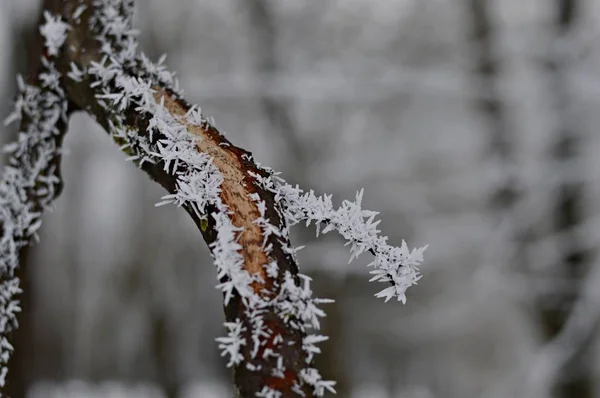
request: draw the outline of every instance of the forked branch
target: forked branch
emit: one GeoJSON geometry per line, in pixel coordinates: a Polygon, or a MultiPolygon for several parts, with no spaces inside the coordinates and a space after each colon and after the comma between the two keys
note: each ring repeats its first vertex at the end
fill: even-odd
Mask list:
{"type": "MultiPolygon", "coordinates": [[[[390,284],[377,296],[405,301],[405,290],[419,279],[417,267],[422,260],[423,248],[410,252],[404,243],[401,247],[389,246],[377,229],[376,213],[361,209],[362,191],[355,202],[344,201],[341,207],[334,209],[330,196],[319,197],[288,185],[272,171],[257,164],[250,153],[233,145],[201,113],[199,108],[186,102],[169,72],[159,63],[155,64],[137,51],[136,33],[131,24],[133,2],[125,0],[45,0],[45,21],[41,28],[46,44],[43,54],[43,69],[35,86],[23,86],[14,119],[21,117],[27,139],[12,147],[14,167],[8,170],[1,191],[3,203],[13,203],[11,189],[33,186],[55,173],[61,134],[57,133],[67,120],[67,103],[75,110],[85,111],[99,123],[134,163],[168,191],[160,204],[174,203],[184,208],[195,222],[209,246],[218,272],[218,287],[224,294],[227,336],[218,339],[219,347],[233,368],[236,394],[241,397],[314,397],[334,390],[334,382],[324,380],[312,365],[313,356],[320,351],[316,344],[327,338],[310,333],[319,328],[319,318],[325,315],[318,305],[328,300],[313,298],[308,277],[299,274],[294,250],[289,240],[289,226],[301,221],[325,224],[323,232],[337,230],[352,246],[352,258],[367,250],[375,255],[373,279],[390,284]],[[36,101],[43,101],[48,92],[55,93],[59,101],[52,119],[44,119],[42,128],[28,130],[30,111],[19,105],[29,96],[28,91],[33,90],[36,101]],[[35,153],[37,139],[53,143],[49,151],[31,159],[44,158],[44,167],[56,166],[47,173],[41,165],[31,171],[30,159],[21,160],[20,153],[35,153]],[[26,170],[30,180],[16,181],[9,174],[26,170]]],[[[38,205],[36,195],[20,195],[29,215],[34,214],[34,223],[27,224],[5,216],[3,240],[24,245],[39,226],[39,214],[55,196],[38,205]],[[8,225],[30,225],[32,230],[10,235],[8,225]]],[[[18,259],[16,251],[2,257],[2,274],[12,279],[18,259]]],[[[14,302],[15,287],[7,296],[14,302]]]]}

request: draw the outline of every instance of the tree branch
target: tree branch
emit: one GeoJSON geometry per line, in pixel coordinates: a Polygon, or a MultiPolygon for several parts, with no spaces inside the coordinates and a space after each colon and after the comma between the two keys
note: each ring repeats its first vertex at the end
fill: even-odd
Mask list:
{"type": "MultiPolygon", "coordinates": [[[[50,55],[57,66],[47,64],[56,77],[48,84],[41,78],[42,84],[60,91],[77,109],[85,111],[97,120],[134,163],[168,191],[160,204],[172,203],[185,208],[195,222],[209,246],[217,268],[219,281],[218,288],[223,292],[228,335],[218,339],[219,347],[233,368],[236,394],[242,397],[305,397],[322,396],[327,390],[332,391],[335,382],[323,380],[318,371],[311,366],[313,356],[320,351],[316,344],[327,338],[309,333],[319,328],[319,318],[326,314],[317,306],[328,301],[313,298],[308,277],[299,274],[294,249],[290,243],[288,226],[302,220],[326,224],[325,232],[336,229],[352,246],[352,258],[368,250],[374,254],[375,280],[392,284],[377,295],[388,300],[393,297],[405,300],[405,290],[419,279],[417,266],[422,260],[422,249],[409,251],[405,244],[399,248],[386,245],[387,238],[378,236],[376,213],[361,209],[361,193],[355,202],[344,201],[339,209],[333,209],[330,196],[318,197],[287,185],[270,170],[255,163],[250,153],[233,145],[201,115],[200,109],[185,102],[169,72],[159,63],[154,65],[143,54],[137,55],[137,43],[131,21],[133,2],[128,0],[45,0],[46,23],[40,28],[47,33],[45,53],[50,55]]],[[[66,105],[62,105],[61,124],[66,122],[66,105]]]]}
{"type": "MultiPolygon", "coordinates": [[[[60,76],[54,66],[55,53],[48,51],[40,51],[41,56],[28,67],[29,76],[27,84],[22,77],[18,77],[18,88],[20,93],[15,104],[15,111],[7,118],[6,123],[21,120],[17,142],[8,145],[4,150],[10,154],[0,185],[0,363],[2,367],[0,374],[0,385],[4,387],[7,370],[7,365],[12,349],[9,339],[18,326],[17,315],[20,310],[16,295],[21,292],[19,285],[19,277],[22,270],[18,268],[20,256],[32,238],[37,238],[36,233],[41,225],[41,214],[49,208],[62,189],[60,169],[61,147],[67,124],[69,111],[68,101],[60,82],[60,76]]],[[[47,39],[46,32],[42,30],[41,34],[47,39]]],[[[43,48],[40,41],[39,48],[43,48]]],[[[38,47],[36,42],[33,47],[38,47]]]]}

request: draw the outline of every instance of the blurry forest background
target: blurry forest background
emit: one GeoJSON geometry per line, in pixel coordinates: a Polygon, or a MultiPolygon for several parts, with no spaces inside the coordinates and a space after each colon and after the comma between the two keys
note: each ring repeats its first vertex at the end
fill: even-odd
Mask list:
{"type": "MultiPolygon", "coordinates": [[[[336,235],[314,240],[314,230],[295,229],[294,243],[308,246],[300,253],[301,269],[315,278],[315,295],[338,300],[329,306],[323,332],[331,337],[318,361],[324,376],[337,379],[340,398],[411,398],[600,397],[600,265],[596,256],[600,233],[600,0],[138,0],[136,17],[144,51],[155,59],[165,52],[190,102],[199,103],[233,142],[253,152],[260,162],[281,171],[288,181],[345,199],[365,187],[365,207],[381,211],[382,229],[396,244],[405,238],[411,247],[429,244],[421,284],[410,289],[406,306],[373,298],[379,287],[368,283],[367,258],[348,264],[348,253],[336,235]]],[[[231,377],[213,339],[223,334],[222,297],[215,287],[216,275],[207,247],[185,212],[174,207],[154,208],[164,191],[126,161],[106,134],[85,115],[72,118],[63,162],[66,187],[53,213],[46,215],[40,241],[24,258],[28,272],[23,299],[25,314],[9,379],[13,398],[137,397],[142,398],[224,398],[230,396],[231,377]]],[[[39,14],[39,0],[0,0],[0,115],[8,115],[15,92],[15,76],[27,64],[27,46],[39,14]]],[[[15,137],[15,128],[0,127],[0,139],[4,144],[15,137]]]]}

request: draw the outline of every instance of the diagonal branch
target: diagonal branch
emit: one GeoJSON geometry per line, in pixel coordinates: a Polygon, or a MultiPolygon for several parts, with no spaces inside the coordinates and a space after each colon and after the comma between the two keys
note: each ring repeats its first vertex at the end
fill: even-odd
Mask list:
{"type": "MultiPolygon", "coordinates": [[[[56,64],[44,63],[52,78],[41,77],[42,84],[60,93],[77,109],[86,111],[102,126],[134,163],[168,191],[159,205],[170,203],[183,207],[192,217],[210,248],[218,272],[219,288],[224,296],[227,336],[218,339],[219,347],[233,368],[236,395],[240,397],[314,397],[332,391],[335,382],[323,380],[318,371],[312,367],[312,358],[321,350],[315,345],[327,338],[309,333],[319,328],[319,318],[325,315],[318,305],[330,301],[311,297],[310,278],[299,274],[294,249],[290,244],[288,226],[302,220],[326,224],[324,231],[337,230],[352,246],[352,258],[368,250],[374,254],[375,280],[391,284],[377,295],[388,299],[395,297],[404,302],[406,289],[419,279],[417,267],[422,259],[422,249],[409,251],[405,244],[400,248],[389,246],[377,230],[376,213],[361,209],[362,192],[356,202],[344,201],[339,209],[333,209],[330,196],[317,197],[288,185],[270,170],[255,163],[250,153],[233,145],[201,113],[199,108],[186,103],[170,73],[160,63],[154,64],[137,51],[136,31],[132,29],[131,16],[134,2],[127,0],[45,0],[46,22],[41,28],[47,37],[45,52],[56,64]]],[[[66,99],[57,118],[63,125],[66,120],[66,99]]]]}
{"type": "Polygon", "coordinates": [[[266,173],[253,164],[251,154],[231,144],[171,87],[171,76],[160,67],[153,65],[144,57],[135,57],[135,47],[126,4],[114,2],[94,3],[87,1],[74,19],[69,9],[63,15],[72,27],[68,36],[65,55],[60,64],[62,73],[69,73],[72,78],[66,85],[66,90],[80,109],[86,109],[112,136],[134,162],[171,193],[164,200],[183,206],[198,225],[210,247],[219,271],[220,286],[225,296],[227,325],[231,336],[220,340],[223,351],[230,356],[230,364],[234,366],[235,384],[241,396],[252,396],[265,389],[277,390],[288,396],[296,396],[295,389],[308,396],[329,386],[316,375],[312,381],[301,375],[310,370],[308,355],[302,348],[307,331],[297,314],[291,313],[288,320],[277,314],[277,307],[289,300],[283,288],[291,279],[296,289],[298,283],[297,268],[288,248],[289,240],[281,233],[264,236],[263,227],[257,220],[267,220],[278,231],[285,230],[285,224],[275,209],[274,195],[256,186],[249,175],[266,173]],[[264,266],[274,262],[279,266],[279,273],[268,275],[264,266]],[[289,322],[297,323],[297,328],[288,327],[289,322]],[[250,363],[242,358],[253,358],[250,363]]]}

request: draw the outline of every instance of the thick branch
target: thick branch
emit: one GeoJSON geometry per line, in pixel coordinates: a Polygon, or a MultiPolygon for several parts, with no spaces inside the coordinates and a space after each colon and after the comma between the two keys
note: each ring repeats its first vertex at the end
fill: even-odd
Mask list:
{"type": "MultiPolygon", "coordinates": [[[[197,151],[210,156],[213,165],[222,177],[219,195],[220,203],[209,203],[206,209],[197,209],[190,203],[181,203],[196,223],[213,251],[219,234],[213,215],[221,210],[219,206],[227,209],[227,215],[236,231],[236,240],[241,247],[239,251],[243,260],[243,268],[253,280],[251,286],[254,294],[269,303],[281,296],[284,277],[288,273],[299,283],[295,261],[285,249],[289,244],[287,237],[274,234],[267,236],[258,220],[262,218],[281,230],[286,228],[276,209],[274,194],[257,186],[252,175],[267,175],[253,161],[250,153],[233,145],[208,123],[191,123],[186,116],[193,108],[158,78],[138,59],[122,66],[123,78],[133,78],[150,83],[156,108],[194,136],[197,151]],[[265,265],[275,261],[280,270],[275,277],[266,274],[265,265]],[[259,206],[265,206],[262,214],[259,206]]],[[[260,321],[267,326],[259,344],[254,349],[250,342],[256,338],[257,317],[250,313],[247,301],[253,298],[242,297],[235,289],[225,308],[227,321],[231,323],[240,322],[244,326],[243,338],[246,343],[242,351],[243,358],[253,358],[252,364],[242,361],[235,364],[235,385],[243,397],[254,396],[266,386],[282,393],[284,397],[298,396],[293,390],[300,390],[307,396],[312,396],[313,390],[300,376],[301,370],[307,368],[307,353],[301,348],[307,332],[302,328],[289,327],[289,321],[277,314],[278,306],[262,305],[260,321]],[[279,366],[286,370],[281,374],[273,374],[279,366]]],[[[150,152],[134,144],[139,137],[152,148],[165,136],[156,125],[156,112],[140,112],[137,100],[120,109],[113,103],[103,101],[102,97],[108,90],[119,92],[118,82],[111,80],[102,84],[90,73],[79,79],[66,79],[65,88],[69,97],[80,109],[84,109],[102,125],[125,150],[148,175],[167,189],[170,194],[177,195],[180,188],[178,176],[187,172],[185,164],[169,165],[162,159],[143,161],[150,152]],[[131,135],[139,135],[128,143],[115,134],[115,126],[131,135]]],[[[119,52],[121,43],[113,37],[111,50],[98,40],[103,28],[95,19],[103,6],[91,1],[83,2],[87,7],[83,13],[73,16],[81,3],[76,1],[66,1],[61,14],[71,27],[63,56],[58,63],[59,70],[64,76],[72,71],[72,63],[81,71],[92,69],[99,64],[107,67],[110,61],[105,56],[108,51],[119,52]]],[[[222,283],[230,283],[228,275],[222,275],[222,283]]],[[[121,4],[122,18],[127,18],[125,7],[121,4]]]]}

